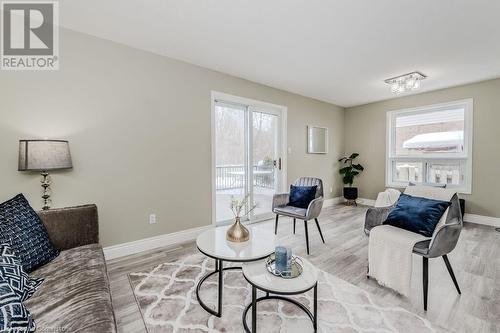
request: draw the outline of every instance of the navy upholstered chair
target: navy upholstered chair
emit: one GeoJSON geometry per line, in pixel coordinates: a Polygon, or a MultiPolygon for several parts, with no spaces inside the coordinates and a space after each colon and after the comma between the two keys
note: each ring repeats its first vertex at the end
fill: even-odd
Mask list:
{"type": "Polygon", "coordinates": [[[317,186],[316,192],[314,200],[312,200],[307,208],[294,207],[289,205],[289,193],[275,194],[273,198],[272,211],[276,214],[275,227],[275,235],[277,232],[279,215],[281,215],[293,218],[293,231],[295,235],[296,219],[303,220],[305,229],[307,254],[309,254],[308,223],[309,220],[314,220],[320,234],[323,243],[325,242],[317,219],[320,214],[323,204],[323,184],[321,179],[310,177],[300,177],[292,184],[295,186],[317,186]]]}

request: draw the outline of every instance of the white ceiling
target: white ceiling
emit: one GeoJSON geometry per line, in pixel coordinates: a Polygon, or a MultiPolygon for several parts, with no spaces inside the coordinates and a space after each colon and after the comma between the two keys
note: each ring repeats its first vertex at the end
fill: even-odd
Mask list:
{"type": "Polygon", "coordinates": [[[300,0],[65,0],[60,2],[60,23],[65,27],[226,73],[260,83],[343,106],[352,106],[394,97],[384,83],[384,79],[416,70],[428,75],[420,92],[500,77],[500,1],[493,0],[300,0]]]}

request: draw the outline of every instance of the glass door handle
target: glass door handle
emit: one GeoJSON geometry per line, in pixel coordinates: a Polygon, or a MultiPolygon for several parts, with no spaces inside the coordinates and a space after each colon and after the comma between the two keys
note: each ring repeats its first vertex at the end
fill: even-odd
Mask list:
{"type": "Polygon", "coordinates": [[[278,158],[278,160],[273,160],[273,166],[279,170],[283,169],[282,168],[282,162],[281,158],[278,158]]]}

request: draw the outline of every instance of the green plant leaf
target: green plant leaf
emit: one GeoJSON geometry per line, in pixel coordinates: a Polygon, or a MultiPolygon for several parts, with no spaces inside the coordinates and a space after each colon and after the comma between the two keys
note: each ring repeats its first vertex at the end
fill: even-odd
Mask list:
{"type": "Polygon", "coordinates": [[[352,167],[357,170],[362,171],[364,170],[364,167],[360,164],[353,164],[353,165],[352,167]]]}
{"type": "Polygon", "coordinates": [[[352,171],[351,174],[353,176],[359,175],[360,172],[356,171],[352,171]]]}
{"type": "Polygon", "coordinates": [[[349,158],[352,159],[354,159],[359,156],[359,153],[352,153],[349,158]]]}
{"type": "Polygon", "coordinates": [[[350,172],[352,168],[348,166],[346,167],[344,167],[339,170],[339,173],[342,174],[346,174],[350,172]]]}
{"type": "Polygon", "coordinates": [[[345,157],[343,157],[339,159],[338,162],[342,162],[348,158],[345,157]]]}

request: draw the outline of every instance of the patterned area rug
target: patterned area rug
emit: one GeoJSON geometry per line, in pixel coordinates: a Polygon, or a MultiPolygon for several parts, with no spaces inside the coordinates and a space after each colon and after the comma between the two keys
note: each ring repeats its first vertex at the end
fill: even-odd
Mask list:
{"type": "MultiPolygon", "coordinates": [[[[200,254],[192,254],[180,258],[174,262],[160,264],[148,272],[130,273],[129,279],[140,310],[149,333],[190,332],[194,333],[211,332],[243,332],[242,311],[251,300],[251,291],[240,270],[226,271],[224,276],[223,305],[223,314],[221,318],[209,315],[197,302],[195,289],[198,279],[206,273],[214,269],[214,261],[200,254]]],[[[400,307],[383,306],[374,296],[359,288],[320,270],[318,289],[318,332],[437,332],[444,331],[433,326],[426,320],[400,307]]],[[[257,327],[259,332],[296,332],[301,333],[313,331],[310,319],[295,305],[283,301],[269,300],[258,303],[258,318],[257,327]]],[[[214,307],[217,299],[216,273],[204,283],[200,295],[205,303],[214,307]]],[[[305,294],[295,298],[307,306],[312,308],[312,290],[305,294]]],[[[251,319],[249,310],[247,319],[250,327],[251,319]]]]}

